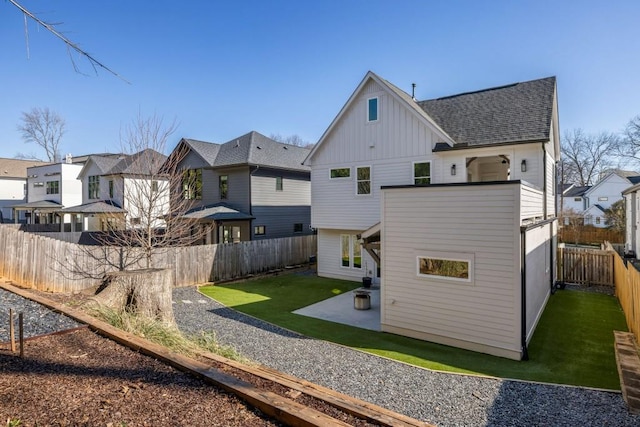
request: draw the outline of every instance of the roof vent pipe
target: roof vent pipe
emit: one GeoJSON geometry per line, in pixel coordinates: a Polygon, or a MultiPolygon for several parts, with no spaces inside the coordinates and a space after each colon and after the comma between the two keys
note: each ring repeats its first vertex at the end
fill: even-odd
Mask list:
{"type": "Polygon", "coordinates": [[[412,83],[412,98],[415,102],[416,101],[415,94],[416,83],[412,83]]]}

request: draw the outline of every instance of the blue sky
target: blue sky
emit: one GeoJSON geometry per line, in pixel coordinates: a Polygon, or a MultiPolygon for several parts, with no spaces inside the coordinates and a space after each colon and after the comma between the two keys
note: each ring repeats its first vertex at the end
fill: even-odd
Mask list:
{"type": "Polygon", "coordinates": [[[233,1],[21,0],[23,5],[49,22],[63,22],[58,28],[96,58],[131,81],[130,85],[100,69],[96,75],[88,62],[74,54],[73,59],[84,74],[75,73],[65,45],[30,21],[26,45],[23,15],[8,2],[0,2],[0,65],[4,82],[0,87],[0,157],[12,157],[19,152],[45,154],[32,144],[24,144],[16,129],[22,113],[34,107],[49,107],[66,119],[67,131],[61,144],[62,152],[76,155],[118,150],[120,130],[138,114],[163,116],[166,123],[176,118],[178,127],[169,144],[171,149],[182,136],[221,143],[254,130],[264,134],[298,135],[311,142],[317,141],[369,69],[408,92],[415,81],[417,99],[427,99],[555,75],[558,79],[561,132],[579,127],[589,132],[620,131],[631,118],[640,114],[640,58],[638,54],[640,2],[636,1],[374,1],[351,0],[233,1]]]}

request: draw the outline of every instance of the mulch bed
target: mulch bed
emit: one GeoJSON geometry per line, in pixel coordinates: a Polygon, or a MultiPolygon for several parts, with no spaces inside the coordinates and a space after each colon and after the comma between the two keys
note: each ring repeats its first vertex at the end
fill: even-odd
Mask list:
{"type": "Polygon", "coordinates": [[[65,334],[53,335],[30,340],[26,343],[24,359],[10,352],[7,344],[0,345],[0,424],[9,419],[21,420],[21,426],[165,426],[188,425],[233,426],[269,426],[280,425],[232,395],[148,357],[121,346],[86,329],[81,329],[65,334]]]}
{"type": "MultiPolygon", "coordinates": [[[[273,426],[282,425],[228,392],[189,375],[83,328],[78,330],[33,338],[26,341],[24,359],[11,352],[9,343],[0,343],[0,426],[8,419],[21,420],[21,426],[106,426],[112,427],[197,425],[218,426],[273,426]]],[[[298,402],[354,426],[370,426],[378,424],[359,419],[317,399],[284,386],[209,359],[201,359],[215,368],[269,391],[298,402]]],[[[91,296],[91,292],[77,294],[58,294],[42,293],[45,297],[64,304],[79,305],[91,296]]]]}

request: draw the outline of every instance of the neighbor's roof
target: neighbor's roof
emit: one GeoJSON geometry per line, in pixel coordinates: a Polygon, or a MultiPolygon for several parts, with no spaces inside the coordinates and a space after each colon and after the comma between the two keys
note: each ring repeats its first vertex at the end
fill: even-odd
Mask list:
{"type": "Polygon", "coordinates": [[[592,186],[579,186],[572,188],[562,195],[565,197],[579,197],[583,196],[585,192],[589,190],[592,186]]]}
{"type": "MultiPolygon", "coordinates": [[[[556,82],[555,76],[541,79],[524,82],[430,100],[421,101],[417,103],[455,141],[454,148],[501,144],[508,144],[550,140],[556,82]]],[[[436,148],[449,149],[444,143],[436,148]]]]}
{"type": "Polygon", "coordinates": [[[133,154],[122,154],[115,156],[90,155],[84,170],[79,174],[82,175],[90,162],[96,165],[102,175],[117,175],[121,174],[130,175],[147,175],[150,173],[156,174],[167,157],[164,155],[152,149],[146,149],[133,154]]]}
{"type": "Polygon", "coordinates": [[[197,140],[185,138],[182,140],[195,152],[209,165],[212,166],[215,162],[216,157],[220,148],[219,144],[197,140]]]}
{"type": "Polygon", "coordinates": [[[13,205],[10,207],[18,209],[59,209],[63,207],[60,203],[54,201],[46,200],[40,200],[42,201],[37,201],[19,204],[13,205]]]}
{"type": "Polygon", "coordinates": [[[101,200],[99,201],[91,202],[80,205],[68,207],[60,210],[66,213],[98,214],[101,213],[123,213],[127,212],[123,209],[116,203],[110,200],[101,200]]]}
{"type": "Polygon", "coordinates": [[[0,158],[0,178],[27,178],[27,167],[40,166],[45,165],[50,163],[34,160],[12,159],[8,158],[0,158]]]}
{"type": "Polygon", "coordinates": [[[216,204],[195,208],[186,212],[182,217],[191,219],[212,220],[247,220],[255,218],[251,215],[234,209],[223,203],[216,204]]]}
{"type": "Polygon", "coordinates": [[[309,171],[310,167],[301,164],[311,150],[306,148],[278,142],[257,132],[253,131],[222,144],[212,143],[182,138],[183,141],[212,167],[224,167],[240,165],[256,165],[281,169],[304,171],[309,171]]]}

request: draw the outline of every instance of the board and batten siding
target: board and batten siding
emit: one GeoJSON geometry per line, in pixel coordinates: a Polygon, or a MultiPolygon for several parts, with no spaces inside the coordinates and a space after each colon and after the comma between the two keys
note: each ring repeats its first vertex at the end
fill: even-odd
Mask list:
{"type": "MultiPolygon", "coordinates": [[[[347,164],[358,162],[373,162],[379,160],[427,156],[432,156],[431,151],[436,142],[440,142],[440,138],[419,119],[394,97],[380,89],[380,91],[366,91],[361,93],[351,106],[334,126],[312,158],[312,166],[347,164]],[[373,122],[367,122],[367,100],[375,95],[379,98],[378,105],[379,120],[373,122]]],[[[371,81],[366,89],[375,84],[371,81]]]]}
{"type": "Polygon", "coordinates": [[[515,359],[520,359],[520,216],[519,208],[520,184],[514,183],[452,187],[423,187],[382,189],[382,229],[381,234],[383,263],[382,268],[381,326],[384,331],[515,359]],[[417,275],[417,257],[424,255],[455,259],[472,258],[471,282],[463,282],[417,275]]]}
{"type": "Polygon", "coordinates": [[[317,263],[317,272],[318,276],[353,281],[360,281],[364,275],[370,275],[377,282],[375,277],[376,271],[376,265],[367,252],[362,249],[362,268],[342,267],[341,252],[341,235],[356,235],[362,232],[362,230],[345,230],[319,229],[317,236],[318,254],[323,254],[323,256],[318,256],[317,263]],[[368,269],[371,273],[367,273],[368,269]]]}
{"type": "MultiPolygon", "coordinates": [[[[315,228],[356,229],[361,231],[378,222],[380,206],[379,189],[382,185],[413,184],[413,161],[434,161],[432,148],[439,139],[436,134],[394,97],[371,80],[364,88],[328,134],[311,161],[312,171],[312,223],[315,228]],[[356,167],[371,166],[371,195],[356,195],[356,167]],[[367,99],[378,96],[378,121],[367,122],[367,99]],[[330,168],[351,168],[350,178],[330,179],[330,168]]],[[[432,162],[432,176],[439,164],[432,162]]]]}

